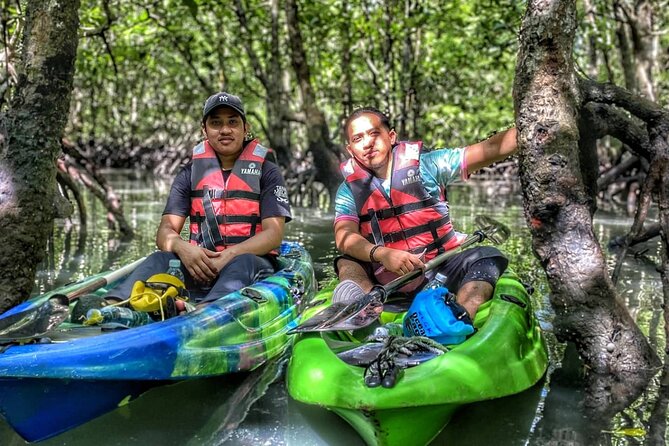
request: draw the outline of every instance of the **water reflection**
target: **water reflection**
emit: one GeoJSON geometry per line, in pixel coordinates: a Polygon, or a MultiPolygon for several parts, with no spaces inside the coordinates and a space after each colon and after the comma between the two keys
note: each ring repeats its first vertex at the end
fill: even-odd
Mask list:
{"type": "MultiPolygon", "coordinates": [[[[328,411],[298,403],[288,397],[278,365],[278,369],[199,380],[153,389],[134,402],[69,432],[40,443],[46,446],[69,445],[208,445],[223,444],[246,445],[361,445],[361,440],[345,422],[328,411]]],[[[549,344],[553,367],[561,365],[548,382],[542,382],[522,394],[467,406],[458,413],[433,444],[504,445],[539,444],[583,444],[582,434],[588,424],[578,409],[582,396],[578,387],[580,368],[577,358],[568,357],[561,361],[564,347],[553,341],[549,344]]],[[[76,222],[57,222],[44,266],[38,274],[36,293],[142,257],[154,249],[154,235],[170,182],[141,179],[131,180],[119,175],[111,182],[122,198],[128,219],[137,235],[130,243],[116,239],[107,226],[105,209],[93,203],[87,233],[79,232],[76,222]]],[[[535,286],[534,303],[543,328],[550,329],[553,315],[548,302],[548,290],[543,273],[533,256],[518,194],[498,196],[499,186],[484,185],[480,187],[458,187],[450,189],[451,213],[458,230],[473,231],[475,215],[486,214],[503,222],[514,230],[512,236],[501,248],[509,255],[511,267],[525,280],[535,286]]],[[[620,295],[660,353],[664,352],[661,285],[655,264],[659,259],[656,241],[644,244],[648,251],[643,257],[626,257],[618,288],[620,295]]],[[[332,230],[333,214],[315,209],[294,209],[294,221],[287,225],[287,239],[302,241],[312,254],[318,279],[323,280],[333,275],[332,262],[335,254],[332,230]]],[[[667,388],[656,406],[660,384],[658,379],[653,388],[626,414],[617,419],[620,426],[648,423],[654,406],[657,419],[666,420],[667,388]]],[[[631,218],[601,212],[595,220],[595,232],[602,243],[626,232],[632,223],[631,218]]],[[[26,444],[5,423],[0,421],[0,444],[13,446],[26,444]]],[[[618,445],[639,443],[636,439],[612,438],[602,440],[618,445]]],[[[615,265],[615,253],[608,253],[609,268],[615,265]]]]}
{"type": "Polygon", "coordinates": [[[311,254],[314,264],[316,275],[319,281],[334,276],[333,261],[335,257],[335,246],[333,234],[333,213],[315,209],[298,208],[293,210],[293,220],[286,226],[287,232],[286,239],[301,241],[311,254]]]}

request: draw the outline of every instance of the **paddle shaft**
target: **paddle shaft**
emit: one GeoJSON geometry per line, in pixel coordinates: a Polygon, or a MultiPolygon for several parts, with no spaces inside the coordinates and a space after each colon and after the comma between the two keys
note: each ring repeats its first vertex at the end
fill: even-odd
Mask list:
{"type": "Polygon", "coordinates": [[[94,291],[101,287],[113,282],[127,275],[135,269],[146,258],[142,258],[137,260],[114,271],[110,272],[104,276],[97,279],[77,289],[70,292],[65,295],[69,301],[72,301],[87,293],[94,291]]]}
{"type": "Polygon", "coordinates": [[[485,234],[481,231],[476,231],[465,239],[458,248],[443,253],[438,255],[426,263],[424,268],[420,269],[415,269],[404,275],[400,276],[383,286],[386,295],[398,289],[424,273],[433,269],[438,266],[442,265],[447,260],[475,243],[479,243],[485,239],[485,234]]]}

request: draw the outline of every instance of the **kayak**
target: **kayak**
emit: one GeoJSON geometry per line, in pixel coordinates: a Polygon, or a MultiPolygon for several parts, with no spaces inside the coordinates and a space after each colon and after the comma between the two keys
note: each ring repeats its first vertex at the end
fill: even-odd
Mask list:
{"type": "MultiPolygon", "coordinates": [[[[370,362],[350,353],[368,351],[377,354],[381,344],[367,340],[368,330],[359,336],[356,332],[311,332],[296,335],[286,377],[288,392],[295,400],[329,409],[345,419],[369,445],[424,445],[433,440],[448,423],[456,409],[465,404],[502,397],[526,390],[539,381],[547,369],[548,355],[539,325],[533,314],[529,293],[513,272],[508,271],[498,280],[493,298],[480,307],[474,321],[476,332],[460,344],[446,347],[444,353],[404,358],[404,367],[393,387],[368,387],[365,383],[365,366],[370,362]]],[[[307,319],[330,303],[333,285],[318,294],[314,299],[325,299],[322,305],[305,311],[303,318],[307,319]]],[[[380,316],[384,327],[397,326],[403,314],[385,312],[380,316]]]]}
{"type": "MultiPolygon", "coordinates": [[[[317,291],[311,257],[299,243],[283,242],[278,259],[280,268],[275,274],[184,315],[128,329],[112,330],[64,322],[32,343],[11,343],[4,346],[0,358],[0,415],[26,440],[31,442],[49,438],[115,409],[153,387],[178,381],[253,370],[285,351],[292,341],[286,332],[297,325],[300,312],[317,291]]],[[[76,293],[78,288],[87,288],[104,275],[98,275],[37,297],[23,304],[24,308],[37,307],[55,295],[76,293]]],[[[96,291],[101,295],[115,283],[96,291]]]]}

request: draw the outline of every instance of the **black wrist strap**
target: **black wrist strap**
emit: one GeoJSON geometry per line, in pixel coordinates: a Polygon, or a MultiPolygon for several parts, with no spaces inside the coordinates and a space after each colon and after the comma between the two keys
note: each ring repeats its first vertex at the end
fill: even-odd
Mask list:
{"type": "Polygon", "coordinates": [[[375,262],[379,262],[374,258],[374,254],[376,250],[382,247],[382,245],[376,245],[370,250],[369,257],[371,262],[373,263],[375,262]]]}

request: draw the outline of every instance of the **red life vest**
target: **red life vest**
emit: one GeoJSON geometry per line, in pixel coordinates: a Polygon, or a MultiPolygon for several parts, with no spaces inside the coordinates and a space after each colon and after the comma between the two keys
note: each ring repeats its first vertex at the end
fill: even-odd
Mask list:
{"type": "Polygon", "coordinates": [[[425,261],[430,260],[438,254],[457,247],[460,243],[460,238],[454,230],[450,219],[448,206],[442,193],[439,200],[431,196],[423,185],[419,172],[422,142],[401,142],[394,147],[392,154],[392,169],[389,195],[383,187],[382,181],[353,158],[341,164],[341,170],[352,192],[360,221],[360,233],[372,243],[417,254],[425,253],[425,261]]]}
{"type": "Polygon", "coordinates": [[[254,140],[246,144],[236,161],[226,182],[218,158],[207,140],[193,148],[191,180],[190,243],[212,250],[222,251],[228,247],[242,242],[262,231],[260,211],[260,181],[264,161],[269,149],[264,147],[254,140]]]}

